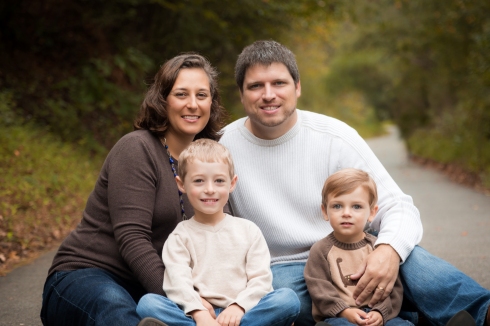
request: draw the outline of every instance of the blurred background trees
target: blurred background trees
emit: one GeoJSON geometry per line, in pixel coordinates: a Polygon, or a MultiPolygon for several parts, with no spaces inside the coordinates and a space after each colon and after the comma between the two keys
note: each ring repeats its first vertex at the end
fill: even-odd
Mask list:
{"type": "Polygon", "coordinates": [[[481,0],[355,0],[351,1],[331,0],[112,0],[37,1],[9,0],[0,3],[0,273],[2,264],[59,239],[79,220],[83,206],[107,151],[123,134],[132,130],[132,122],[147,87],[157,70],[164,61],[182,52],[195,51],[204,55],[220,70],[220,86],[224,104],[234,119],[243,115],[233,76],[234,63],[243,47],[258,39],[276,39],[296,52],[301,75],[302,93],[298,107],[334,116],[354,126],[365,138],[383,133],[383,123],[390,121],[398,125],[411,153],[416,156],[461,167],[490,189],[490,20],[490,2],[481,0]]]}

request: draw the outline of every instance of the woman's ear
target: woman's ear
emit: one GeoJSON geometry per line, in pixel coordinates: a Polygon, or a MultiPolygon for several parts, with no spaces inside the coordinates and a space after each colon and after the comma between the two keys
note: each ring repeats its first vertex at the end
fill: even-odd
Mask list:
{"type": "Polygon", "coordinates": [[[184,186],[184,184],[180,177],[178,176],[175,177],[175,178],[178,188],[182,193],[186,193],[184,186]]]}

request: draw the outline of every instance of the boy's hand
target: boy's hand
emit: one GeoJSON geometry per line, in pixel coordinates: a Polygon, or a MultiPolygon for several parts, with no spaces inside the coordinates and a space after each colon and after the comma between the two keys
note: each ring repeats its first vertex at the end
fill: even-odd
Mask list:
{"type": "Polygon", "coordinates": [[[215,311],[213,307],[208,301],[201,297],[201,301],[204,306],[209,312],[211,316],[215,319],[216,319],[216,316],[215,311]]]}
{"type": "Polygon", "coordinates": [[[348,308],[344,310],[337,316],[345,318],[351,323],[357,325],[366,325],[366,320],[368,316],[368,314],[362,310],[355,308],[348,308]]]}
{"type": "Polygon", "coordinates": [[[210,315],[209,311],[201,310],[195,310],[189,313],[192,317],[196,323],[197,326],[220,326],[220,324],[210,315]]]}
{"type": "Polygon", "coordinates": [[[377,311],[370,311],[367,315],[366,324],[364,325],[375,326],[382,326],[383,324],[383,318],[381,314],[377,311]]]}
{"type": "Polygon", "coordinates": [[[222,326],[238,326],[244,314],[244,310],[240,306],[236,304],[233,304],[229,306],[218,315],[217,322],[222,326]]]}
{"type": "Polygon", "coordinates": [[[382,244],[377,247],[373,252],[369,254],[366,261],[366,265],[362,267],[363,269],[350,276],[352,280],[359,280],[354,291],[353,296],[357,305],[361,305],[372,293],[372,297],[368,305],[372,307],[380,301],[386,299],[392,291],[394,284],[398,276],[400,258],[398,254],[390,245],[382,244]]]}

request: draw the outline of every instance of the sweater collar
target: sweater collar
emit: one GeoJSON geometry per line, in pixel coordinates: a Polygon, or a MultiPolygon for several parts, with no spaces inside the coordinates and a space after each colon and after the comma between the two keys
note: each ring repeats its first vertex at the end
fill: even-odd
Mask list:
{"type": "Polygon", "coordinates": [[[244,117],[242,122],[238,128],[241,134],[248,140],[252,143],[259,146],[270,147],[279,145],[284,143],[295,137],[299,133],[303,118],[301,109],[296,109],[297,113],[297,120],[294,126],[282,136],[278,138],[270,140],[261,139],[252,134],[245,126],[245,122],[248,118],[244,117]]]}

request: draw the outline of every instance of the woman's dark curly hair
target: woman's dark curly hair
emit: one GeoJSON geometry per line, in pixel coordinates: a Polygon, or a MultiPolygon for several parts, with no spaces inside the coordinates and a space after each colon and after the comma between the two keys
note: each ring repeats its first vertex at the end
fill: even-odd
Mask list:
{"type": "Polygon", "coordinates": [[[218,141],[221,136],[221,130],[224,126],[226,115],[225,109],[221,106],[217,78],[218,74],[216,70],[207,59],[196,53],[184,53],[173,58],[164,63],[155,76],[153,84],[149,88],[143,101],[140,107],[139,113],[133,124],[134,130],[148,130],[159,137],[163,137],[168,127],[169,123],[167,109],[167,97],[172,89],[181,69],[198,68],[203,69],[207,75],[210,83],[210,89],[212,101],[209,121],[203,130],[195,136],[195,139],[204,138],[208,138],[218,141]]]}

